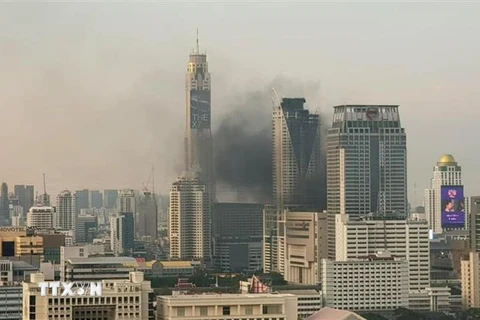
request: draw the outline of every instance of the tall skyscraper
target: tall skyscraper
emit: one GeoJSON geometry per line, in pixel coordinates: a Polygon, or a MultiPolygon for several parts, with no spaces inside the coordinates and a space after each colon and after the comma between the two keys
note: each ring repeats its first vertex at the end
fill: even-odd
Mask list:
{"type": "Polygon", "coordinates": [[[19,204],[23,209],[23,213],[26,217],[26,214],[30,208],[34,205],[34,186],[28,185],[15,185],[14,188],[14,192],[16,197],[18,198],[19,204]]]}
{"type": "Polygon", "coordinates": [[[99,209],[102,208],[103,204],[103,196],[101,192],[97,190],[91,190],[89,196],[89,208],[95,208],[99,209]]]}
{"type": "Polygon", "coordinates": [[[450,229],[466,229],[470,221],[465,217],[469,211],[469,200],[464,194],[464,190],[462,180],[462,171],[460,167],[453,156],[445,153],[433,168],[433,176],[430,188],[425,190],[425,211],[429,224],[430,229],[435,233],[441,233],[445,230],[450,229]]]}
{"type": "Polygon", "coordinates": [[[211,259],[211,201],[207,186],[199,180],[198,174],[190,172],[173,183],[170,194],[169,221],[170,257],[173,259],[181,259],[186,260],[195,259],[200,259],[208,263],[211,259]]]}
{"type": "Polygon", "coordinates": [[[185,147],[185,171],[194,170],[200,173],[199,177],[208,187],[213,199],[214,199],[215,188],[213,171],[212,148],[211,117],[211,83],[206,54],[200,53],[197,35],[197,43],[195,51],[189,57],[186,76],[186,124],[185,147]]]}
{"type": "Polygon", "coordinates": [[[312,114],[304,108],[305,98],[283,98],[279,104],[274,106],[273,115],[273,178],[274,202],[279,209],[286,205],[301,205],[317,209],[320,205],[320,195],[319,184],[313,183],[318,174],[320,155],[320,126],[318,114],[312,114]]]}
{"type": "Polygon", "coordinates": [[[268,272],[275,271],[283,274],[285,258],[285,223],[287,210],[295,208],[314,210],[323,209],[322,204],[320,176],[320,130],[319,115],[310,113],[304,106],[305,98],[283,98],[282,101],[275,101],[272,117],[273,169],[273,194],[274,204],[264,207],[264,270],[268,272]]]}
{"type": "Polygon", "coordinates": [[[392,213],[407,214],[407,163],[406,134],[401,125],[398,106],[388,105],[343,105],[334,107],[334,111],[332,127],[328,130],[327,141],[327,211],[329,215],[329,259],[335,259],[335,214],[347,214],[362,215],[374,212],[384,215],[392,213]]]}
{"type": "Polygon", "coordinates": [[[76,206],[75,204],[76,213],[78,214],[80,213],[82,209],[86,209],[90,208],[89,201],[89,193],[90,193],[88,189],[84,189],[82,190],[78,190],[75,192],[76,200],[76,206]]]}
{"type": "Polygon", "coordinates": [[[77,216],[75,208],[76,202],[75,195],[68,190],[63,190],[57,197],[57,205],[56,212],[57,228],[65,230],[75,230],[76,226],[76,216],[77,216]]]}
{"type": "Polygon", "coordinates": [[[136,236],[140,239],[144,236],[148,236],[153,239],[157,239],[158,220],[157,222],[158,217],[157,206],[155,195],[150,192],[145,191],[139,202],[136,219],[136,236]]]}
{"type": "Polygon", "coordinates": [[[1,186],[0,195],[0,225],[8,225],[9,215],[9,203],[8,190],[8,186],[4,181],[1,186]]]}
{"type": "Polygon", "coordinates": [[[136,200],[134,191],[130,189],[124,189],[119,192],[117,200],[117,214],[111,217],[111,247],[115,254],[128,254],[132,252],[134,247],[135,231],[135,217],[137,213],[136,200]]]}
{"type": "Polygon", "coordinates": [[[470,211],[470,229],[469,227],[470,232],[471,250],[473,251],[480,252],[480,196],[470,197],[471,210],[470,211]]]}
{"type": "Polygon", "coordinates": [[[118,196],[118,190],[109,189],[105,189],[107,190],[104,190],[103,201],[103,207],[108,209],[112,209],[116,207],[117,200],[118,196]]]}

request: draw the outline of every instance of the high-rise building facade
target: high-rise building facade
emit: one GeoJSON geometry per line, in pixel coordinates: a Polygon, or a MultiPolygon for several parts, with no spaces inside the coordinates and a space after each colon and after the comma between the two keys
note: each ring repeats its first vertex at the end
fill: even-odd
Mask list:
{"type": "Polygon", "coordinates": [[[23,214],[26,215],[26,214],[30,208],[34,205],[34,186],[28,185],[15,185],[14,187],[14,191],[15,195],[18,199],[18,205],[22,207],[23,209],[23,214]]]}
{"type": "Polygon", "coordinates": [[[320,128],[319,115],[310,113],[304,106],[305,98],[284,98],[274,105],[272,117],[273,169],[273,195],[274,203],[265,207],[264,212],[264,242],[263,257],[264,269],[268,272],[275,271],[284,274],[285,250],[285,217],[287,210],[306,209],[321,209],[322,205],[320,173],[320,128]]]}
{"type": "Polygon", "coordinates": [[[211,81],[206,54],[200,53],[197,39],[197,46],[195,50],[189,57],[186,76],[186,119],[185,150],[185,166],[186,171],[193,170],[199,171],[199,177],[202,182],[206,184],[214,200],[215,188],[213,171],[212,148],[211,117],[211,81]]]}
{"type": "Polygon", "coordinates": [[[433,176],[430,188],[425,190],[425,211],[429,224],[430,229],[435,233],[439,234],[446,230],[457,229],[467,229],[470,221],[468,220],[469,204],[468,198],[464,194],[464,189],[462,181],[462,168],[458,164],[453,156],[449,154],[444,154],[433,168],[433,176]]]}
{"type": "Polygon", "coordinates": [[[304,108],[305,98],[283,98],[279,105],[274,106],[273,115],[272,141],[273,145],[273,192],[274,204],[281,210],[286,205],[301,205],[319,209],[320,203],[320,191],[314,183],[318,173],[320,157],[320,126],[318,114],[312,114],[304,108]]]}
{"type": "Polygon", "coordinates": [[[85,189],[81,190],[77,190],[75,193],[76,198],[76,202],[75,207],[77,215],[78,214],[80,213],[82,209],[87,209],[90,207],[89,202],[89,196],[90,192],[88,189],[85,189]]]}
{"type": "Polygon", "coordinates": [[[76,227],[76,216],[77,216],[75,208],[76,202],[76,198],[74,194],[68,190],[63,190],[57,197],[57,205],[56,212],[57,228],[65,230],[74,230],[76,227]]]}
{"type": "Polygon", "coordinates": [[[117,200],[117,214],[111,217],[110,224],[111,222],[111,245],[112,251],[116,254],[127,254],[132,252],[134,247],[135,231],[135,218],[137,211],[135,194],[133,190],[129,189],[120,190],[117,200]]]}
{"type": "Polygon", "coordinates": [[[471,251],[468,256],[463,257],[461,264],[461,277],[462,299],[462,304],[465,309],[476,308],[480,308],[480,252],[471,251]]]}
{"type": "Polygon", "coordinates": [[[89,208],[95,208],[99,209],[103,207],[103,195],[100,191],[96,190],[91,190],[89,194],[89,208]]]}
{"type": "Polygon", "coordinates": [[[480,196],[470,197],[470,203],[471,207],[470,214],[470,243],[472,251],[480,252],[480,196]]]}
{"type": "Polygon", "coordinates": [[[55,215],[55,211],[53,207],[40,207],[31,207],[27,215],[27,227],[34,227],[38,229],[43,230],[53,229],[55,226],[55,220],[54,222],[55,215]]]}
{"type": "Polygon", "coordinates": [[[214,259],[216,269],[225,272],[256,272],[262,268],[262,250],[263,228],[263,204],[247,203],[214,203],[212,211],[212,220],[214,243],[214,259]]]}
{"type": "Polygon", "coordinates": [[[103,207],[108,209],[112,209],[116,207],[117,200],[118,196],[118,190],[110,189],[105,189],[103,195],[103,207]]]}
{"type": "Polygon", "coordinates": [[[8,225],[9,215],[9,202],[8,191],[8,187],[7,183],[3,182],[1,185],[0,194],[0,225],[8,225]]]}
{"type": "Polygon", "coordinates": [[[139,240],[143,237],[149,237],[153,240],[157,238],[158,222],[158,213],[157,209],[156,196],[150,192],[145,191],[141,197],[139,203],[136,218],[136,235],[139,240]]]}
{"type": "Polygon", "coordinates": [[[399,213],[406,214],[408,206],[407,199],[407,163],[406,134],[401,125],[398,106],[386,105],[344,105],[334,107],[333,123],[327,134],[327,211],[329,215],[329,259],[335,259],[335,214],[358,214],[362,215],[374,212],[382,214],[399,213]]]}
{"type": "Polygon", "coordinates": [[[207,186],[199,180],[198,174],[190,172],[173,183],[170,194],[169,217],[169,226],[170,256],[172,259],[195,260],[199,259],[207,262],[211,262],[211,201],[207,186]]]}
{"type": "Polygon", "coordinates": [[[409,276],[409,291],[421,291],[430,286],[430,252],[428,224],[426,220],[422,220],[406,219],[402,216],[396,217],[395,215],[387,216],[369,215],[354,216],[346,215],[336,215],[336,261],[345,261],[374,254],[380,251],[387,251],[396,256],[404,257],[408,260],[409,276]]]}

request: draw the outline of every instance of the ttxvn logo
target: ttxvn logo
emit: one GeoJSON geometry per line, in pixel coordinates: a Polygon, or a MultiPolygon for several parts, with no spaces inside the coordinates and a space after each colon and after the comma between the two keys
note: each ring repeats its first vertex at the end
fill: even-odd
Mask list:
{"type": "Polygon", "coordinates": [[[48,288],[51,288],[51,296],[102,296],[102,283],[100,282],[94,283],[96,282],[40,282],[39,286],[41,289],[41,296],[47,296],[48,288]]]}

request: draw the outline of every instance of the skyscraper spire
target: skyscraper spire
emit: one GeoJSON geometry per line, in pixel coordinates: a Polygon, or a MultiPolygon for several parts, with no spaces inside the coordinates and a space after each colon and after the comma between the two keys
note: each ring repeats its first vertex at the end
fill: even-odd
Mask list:
{"type": "Polygon", "coordinates": [[[199,48],[199,32],[197,27],[197,31],[196,44],[196,52],[194,53],[198,54],[200,53],[199,48]]]}

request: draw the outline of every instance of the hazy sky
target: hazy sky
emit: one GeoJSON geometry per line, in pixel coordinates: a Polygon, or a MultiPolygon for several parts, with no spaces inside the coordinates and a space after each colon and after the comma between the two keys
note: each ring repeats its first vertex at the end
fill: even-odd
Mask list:
{"type": "Polygon", "coordinates": [[[413,184],[417,186],[417,202],[421,200],[423,189],[428,186],[432,167],[443,153],[452,153],[463,168],[467,195],[480,195],[479,101],[480,53],[480,4],[470,3],[387,3],[325,3],[321,4],[293,3],[198,4],[176,3],[32,3],[0,3],[0,119],[1,155],[0,180],[12,184],[29,183],[41,186],[42,171],[47,173],[49,192],[56,193],[65,188],[140,188],[149,175],[150,165],[155,164],[158,190],[167,191],[181,167],[185,120],[184,74],[189,53],[194,44],[196,27],[200,29],[200,46],[207,49],[213,88],[213,122],[227,113],[231,101],[249,91],[263,88],[278,75],[301,82],[320,82],[320,105],[309,106],[330,113],[334,104],[400,104],[402,123],[407,131],[410,196],[414,195],[413,184]]]}

